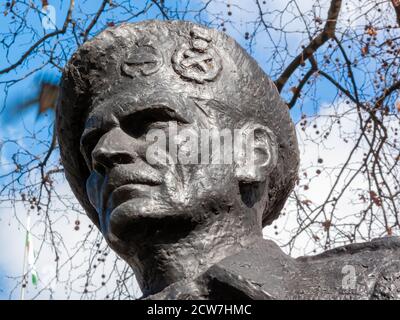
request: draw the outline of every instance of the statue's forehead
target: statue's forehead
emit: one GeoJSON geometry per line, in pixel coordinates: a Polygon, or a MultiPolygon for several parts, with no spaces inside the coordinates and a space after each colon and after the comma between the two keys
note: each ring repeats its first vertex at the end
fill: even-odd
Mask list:
{"type": "Polygon", "coordinates": [[[234,113],[234,108],[240,109],[238,102],[240,88],[237,67],[225,47],[236,47],[215,31],[191,24],[146,23],[135,25],[124,25],[104,31],[86,46],[90,56],[100,65],[93,73],[92,82],[92,92],[95,97],[86,120],[85,131],[89,128],[107,128],[117,125],[120,118],[145,109],[163,107],[171,109],[188,122],[199,121],[206,126],[214,122],[220,124],[225,121],[225,112],[234,113]],[[217,108],[214,103],[209,101],[218,101],[217,108]]]}

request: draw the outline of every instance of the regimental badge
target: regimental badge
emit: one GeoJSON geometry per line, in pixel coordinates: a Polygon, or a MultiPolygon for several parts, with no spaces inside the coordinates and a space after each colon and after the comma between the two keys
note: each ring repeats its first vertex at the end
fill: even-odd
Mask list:
{"type": "Polygon", "coordinates": [[[156,48],[152,44],[150,40],[146,37],[140,39],[136,42],[133,50],[127,54],[124,62],[121,67],[124,74],[133,78],[139,74],[145,76],[153,74],[157,72],[163,64],[163,60],[161,52],[156,48]]]}
{"type": "Polygon", "coordinates": [[[207,81],[213,81],[218,75],[222,69],[222,65],[220,57],[212,45],[212,39],[208,31],[197,27],[194,27],[191,32],[191,40],[187,43],[182,44],[180,48],[176,50],[172,57],[172,65],[176,73],[186,79],[193,80],[201,84],[207,81]]]}

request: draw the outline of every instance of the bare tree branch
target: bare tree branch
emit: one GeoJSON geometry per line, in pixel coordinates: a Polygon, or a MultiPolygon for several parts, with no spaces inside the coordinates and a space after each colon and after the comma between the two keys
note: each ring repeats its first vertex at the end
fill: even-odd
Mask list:
{"type": "Polygon", "coordinates": [[[330,6],[326,23],[324,28],[322,32],[315,37],[303,50],[289,65],[275,82],[279,92],[281,92],[284,86],[287,82],[291,76],[301,64],[308,60],[320,47],[330,39],[334,38],[337,21],[341,8],[342,0],[332,0],[330,6]]]}
{"type": "Polygon", "coordinates": [[[0,70],[0,75],[3,74],[7,73],[15,68],[24,62],[25,59],[37,48],[43,43],[44,43],[49,39],[55,36],[65,33],[69,24],[71,20],[73,10],[74,6],[74,0],[70,0],[70,4],[66,18],[64,23],[62,29],[54,31],[54,32],[47,34],[38,41],[27,50],[21,57],[18,61],[8,67],[4,68],[5,69],[0,70]]]}
{"type": "Polygon", "coordinates": [[[91,30],[96,24],[102,13],[103,13],[106,6],[110,1],[111,0],[103,0],[101,5],[95,16],[83,34],[83,42],[85,42],[87,40],[89,33],[91,30]]]}
{"type": "Polygon", "coordinates": [[[400,1],[398,0],[391,0],[391,2],[394,8],[396,14],[397,22],[397,23],[400,27],[400,1]]]}

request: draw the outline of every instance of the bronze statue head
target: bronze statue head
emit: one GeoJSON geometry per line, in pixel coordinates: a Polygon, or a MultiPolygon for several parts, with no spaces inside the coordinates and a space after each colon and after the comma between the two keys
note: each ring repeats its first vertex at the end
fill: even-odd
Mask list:
{"type": "MultiPolygon", "coordinates": [[[[99,227],[110,246],[133,267],[144,291],[156,292],[178,279],[191,278],[212,264],[261,236],[262,227],[276,219],[296,181],[299,161],[297,142],[294,127],[286,107],[273,83],[256,63],[232,38],[221,32],[184,21],[146,21],[139,23],[122,25],[107,29],[80,47],[68,63],[63,74],[61,95],[57,111],[57,131],[65,173],[73,191],[91,219],[99,227]],[[201,137],[206,130],[217,132],[239,130],[244,145],[252,143],[255,160],[248,164],[245,158],[232,156],[232,161],[213,162],[214,150],[196,143],[188,144],[180,133],[184,131],[187,137],[201,137]],[[165,137],[163,148],[148,149],[165,137]],[[188,155],[199,162],[183,161],[179,155],[188,155]],[[209,151],[209,162],[201,160],[205,149],[209,151]]],[[[240,148],[231,151],[238,154],[240,148]]]]}

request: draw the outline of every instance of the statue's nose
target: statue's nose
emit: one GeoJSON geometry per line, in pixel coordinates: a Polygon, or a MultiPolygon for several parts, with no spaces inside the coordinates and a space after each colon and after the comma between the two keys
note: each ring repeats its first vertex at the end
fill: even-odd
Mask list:
{"type": "Polygon", "coordinates": [[[101,174],[105,174],[109,170],[117,165],[124,164],[133,163],[137,157],[137,153],[135,151],[130,137],[126,136],[120,129],[116,128],[107,133],[101,138],[92,152],[92,165],[94,170],[101,174]]]}

